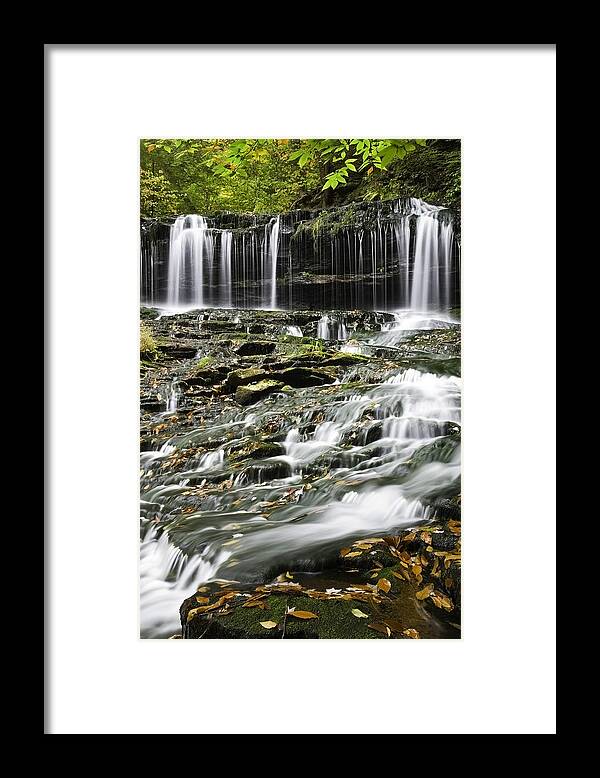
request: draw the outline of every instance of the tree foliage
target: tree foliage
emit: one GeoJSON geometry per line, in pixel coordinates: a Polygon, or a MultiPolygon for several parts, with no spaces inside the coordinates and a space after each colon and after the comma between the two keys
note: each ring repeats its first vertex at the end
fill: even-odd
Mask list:
{"type": "MultiPolygon", "coordinates": [[[[142,192],[141,204],[143,216],[162,216],[177,212],[194,212],[208,213],[220,210],[244,212],[273,212],[286,210],[310,191],[324,191],[356,185],[376,171],[385,171],[427,142],[422,139],[180,139],[148,139],[141,142],[142,192]]],[[[325,193],[323,203],[328,199],[325,193]]]]}

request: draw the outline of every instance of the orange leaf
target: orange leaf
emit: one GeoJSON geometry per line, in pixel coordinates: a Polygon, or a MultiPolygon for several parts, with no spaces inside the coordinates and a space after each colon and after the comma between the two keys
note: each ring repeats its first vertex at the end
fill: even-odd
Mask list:
{"type": "Polygon", "coordinates": [[[386,593],[389,592],[390,588],[391,588],[391,584],[389,580],[385,578],[381,578],[378,582],[376,587],[386,593]]]}
{"type": "Polygon", "coordinates": [[[308,611],[299,611],[295,610],[290,612],[286,615],[301,619],[309,619],[318,618],[318,615],[308,611]]]}

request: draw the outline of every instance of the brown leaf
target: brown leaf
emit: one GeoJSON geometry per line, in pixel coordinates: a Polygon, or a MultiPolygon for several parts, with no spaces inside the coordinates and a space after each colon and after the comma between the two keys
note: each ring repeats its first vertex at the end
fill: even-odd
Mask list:
{"type": "Polygon", "coordinates": [[[207,597],[203,597],[197,596],[196,599],[197,602],[203,604],[205,604],[209,602],[211,598],[207,597]]]}
{"type": "Polygon", "coordinates": [[[424,600],[430,596],[434,589],[434,585],[430,583],[421,590],[416,593],[416,598],[419,600],[424,600]]]}
{"type": "Polygon", "coordinates": [[[381,590],[386,593],[390,592],[391,585],[390,581],[386,578],[380,578],[377,584],[377,588],[381,590]]]}
{"type": "Polygon", "coordinates": [[[295,610],[293,611],[289,611],[287,615],[293,617],[301,619],[309,619],[318,618],[318,615],[308,611],[299,611],[295,610]]]}
{"type": "Polygon", "coordinates": [[[372,629],[381,633],[385,635],[389,638],[391,635],[391,631],[389,627],[382,623],[376,622],[377,623],[367,624],[368,628],[372,629]]]}
{"type": "Polygon", "coordinates": [[[382,622],[387,626],[394,632],[401,632],[403,629],[403,625],[400,621],[392,619],[386,619],[382,622]]]}
{"type": "Polygon", "coordinates": [[[447,610],[448,611],[453,611],[454,606],[450,598],[438,591],[435,591],[431,596],[431,600],[438,608],[447,610]]]}
{"type": "Polygon", "coordinates": [[[431,544],[432,540],[432,537],[430,532],[426,531],[422,531],[421,530],[420,535],[421,540],[427,544],[431,544]]]}
{"type": "Polygon", "coordinates": [[[349,548],[342,548],[340,551],[340,556],[344,557],[348,554],[350,553],[351,549],[349,548]]]}

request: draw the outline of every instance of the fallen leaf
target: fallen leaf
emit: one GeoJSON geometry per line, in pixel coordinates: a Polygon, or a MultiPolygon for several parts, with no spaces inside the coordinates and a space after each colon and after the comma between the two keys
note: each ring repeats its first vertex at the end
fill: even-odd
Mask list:
{"type": "Polygon", "coordinates": [[[350,553],[351,549],[349,548],[344,548],[340,550],[340,556],[345,557],[346,555],[350,553]]]}
{"type": "Polygon", "coordinates": [[[207,597],[201,597],[197,596],[196,599],[197,602],[201,604],[204,604],[209,602],[211,598],[207,597]]]}
{"type": "Polygon", "coordinates": [[[389,627],[384,624],[380,623],[374,623],[367,625],[369,628],[379,632],[386,635],[387,637],[391,637],[391,631],[389,627]]]}
{"type": "Polygon", "coordinates": [[[424,600],[430,596],[434,589],[434,585],[430,583],[421,590],[416,593],[416,598],[419,600],[424,600]]]}
{"type": "Polygon", "coordinates": [[[347,558],[361,556],[362,554],[361,550],[356,552],[351,552],[344,555],[347,558]]]}
{"type": "Polygon", "coordinates": [[[410,628],[403,630],[402,634],[403,634],[408,638],[415,639],[419,639],[420,635],[418,631],[414,629],[410,628]]]}
{"type": "Polygon", "coordinates": [[[272,629],[276,627],[277,627],[277,623],[272,621],[263,621],[265,622],[260,622],[260,624],[263,628],[268,629],[272,629]]]}
{"type": "Polygon", "coordinates": [[[288,615],[296,618],[303,619],[309,619],[318,618],[317,614],[307,611],[300,611],[294,610],[292,611],[288,611],[288,615]]]}
{"type": "Polygon", "coordinates": [[[377,584],[377,588],[385,592],[385,593],[389,592],[390,588],[391,588],[391,584],[389,580],[385,578],[380,578],[377,584]]]}
{"type": "Polygon", "coordinates": [[[450,598],[439,592],[435,591],[431,596],[431,600],[438,608],[442,608],[448,611],[453,611],[454,606],[450,598]]]}
{"type": "Polygon", "coordinates": [[[418,578],[421,574],[423,568],[419,565],[413,565],[412,570],[413,574],[418,578]]]}
{"type": "Polygon", "coordinates": [[[401,632],[403,629],[403,625],[400,621],[392,619],[384,619],[383,624],[387,626],[394,632],[401,632]]]}
{"type": "Polygon", "coordinates": [[[355,617],[360,618],[366,618],[370,617],[368,615],[357,608],[355,608],[351,610],[351,612],[355,617]]]}
{"type": "Polygon", "coordinates": [[[427,544],[431,544],[432,540],[431,533],[427,531],[422,531],[421,533],[420,531],[420,536],[421,540],[427,544]]]}

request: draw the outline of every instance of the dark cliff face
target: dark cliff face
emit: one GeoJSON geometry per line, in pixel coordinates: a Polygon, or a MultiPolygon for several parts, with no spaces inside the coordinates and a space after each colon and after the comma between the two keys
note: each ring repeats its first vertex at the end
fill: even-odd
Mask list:
{"type": "MultiPolygon", "coordinates": [[[[306,309],[319,308],[358,308],[387,310],[409,304],[417,247],[417,221],[420,214],[414,212],[416,199],[406,198],[368,203],[355,203],[323,210],[298,210],[278,215],[264,215],[221,213],[207,217],[211,241],[211,265],[204,268],[205,303],[211,305],[223,304],[226,296],[231,307],[261,307],[264,303],[264,289],[270,227],[278,217],[277,265],[275,275],[277,307],[306,309]],[[222,270],[223,230],[232,233],[227,275],[222,270]]],[[[141,225],[141,302],[165,303],[167,298],[170,229],[175,219],[157,220],[143,219],[141,225]]],[[[445,269],[439,271],[440,278],[437,282],[447,306],[459,305],[457,218],[451,208],[435,212],[434,216],[441,232],[443,225],[451,225],[452,238],[445,269]]],[[[189,289],[189,302],[193,302],[193,290],[189,289]]],[[[184,289],[182,302],[186,302],[184,289]]]]}

